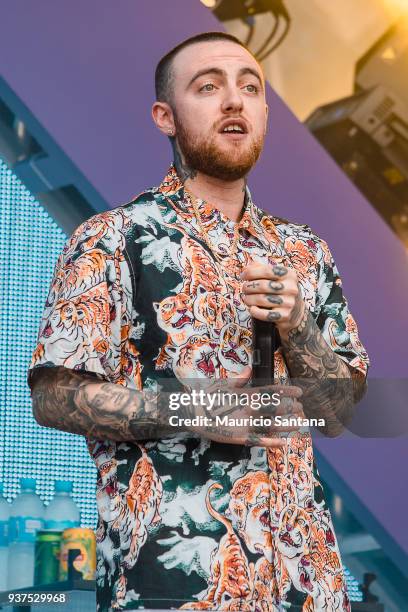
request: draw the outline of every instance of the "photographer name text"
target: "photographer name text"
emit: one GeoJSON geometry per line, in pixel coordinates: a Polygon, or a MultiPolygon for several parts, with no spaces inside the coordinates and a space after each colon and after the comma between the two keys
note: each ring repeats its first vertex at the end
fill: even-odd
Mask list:
{"type": "Polygon", "coordinates": [[[325,418],[283,417],[279,415],[272,417],[251,417],[253,416],[236,418],[228,416],[220,416],[210,417],[201,415],[191,418],[179,417],[176,415],[169,416],[169,425],[175,427],[210,427],[214,426],[243,427],[301,427],[309,427],[314,426],[318,427],[325,426],[325,418]]]}

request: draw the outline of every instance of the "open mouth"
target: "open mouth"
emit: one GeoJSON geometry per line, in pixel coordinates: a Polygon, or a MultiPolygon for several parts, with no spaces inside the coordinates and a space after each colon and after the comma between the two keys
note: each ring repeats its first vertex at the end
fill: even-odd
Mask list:
{"type": "Polygon", "coordinates": [[[45,337],[49,337],[52,333],[52,327],[49,322],[47,324],[42,333],[43,336],[45,337]]]}
{"type": "Polygon", "coordinates": [[[281,536],[281,540],[290,546],[296,547],[300,546],[296,544],[290,536],[288,532],[286,532],[281,536]]]}
{"type": "Polygon", "coordinates": [[[112,479],[110,479],[104,488],[105,492],[107,493],[109,497],[112,497],[116,495],[117,491],[116,482],[112,479]]]}
{"type": "Polygon", "coordinates": [[[245,137],[248,131],[246,125],[244,121],[240,119],[231,119],[224,122],[223,123],[219,131],[219,133],[223,134],[230,138],[235,139],[239,139],[245,137]]]}
{"type": "Polygon", "coordinates": [[[267,510],[266,510],[260,515],[260,519],[259,519],[263,527],[270,527],[269,511],[267,510]]]}
{"type": "Polygon", "coordinates": [[[174,327],[179,328],[183,326],[185,324],[190,322],[191,321],[190,317],[186,314],[182,314],[182,315],[173,325],[174,327]]]}
{"type": "Polygon", "coordinates": [[[243,239],[242,242],[243,246],[252,248],[256,246],[256,243],[250,239],[243,239]]]}
{"type": "Polygon", "coordinates": [[[212,352],[203,356],[201,360],[197,362],[197,367],[201,370],[207,374],[213,374],[215,371],[214,365],[211,358],[215,354],[212,352]]]}
{"type": "Polygon", "coordinates": [[[312,590],[312,586],[309,575],[304,569],[300,575],[300,582],[303,587],[307,590],[310,591],[312,590]]]}
{"type": "Polygon", "coordinates": [[[326,533],[326,543],[329,545],[334,545],[335,543],[334,535],[331,529],[329,528],[326,533]]]}
{"type": "Polygon", "coordinates": [[[239,358],[236,352],[232,349],[229,350],[225,352],[223,352],[224,356],[229,359],[237,363],[241,363],[240,362],[239,358]]]}
{"type": "Polygon", "coordinates": [[[133,367],[132,361],[129,359],[128,358],[127,362],[124,367],[124,370],[127,375],[129,375],[132,373],[133,367]]]}

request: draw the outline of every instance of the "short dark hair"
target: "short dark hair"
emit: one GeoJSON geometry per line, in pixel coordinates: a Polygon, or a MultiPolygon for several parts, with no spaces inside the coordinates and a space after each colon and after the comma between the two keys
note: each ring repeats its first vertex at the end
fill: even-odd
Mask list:
{"type": "Polygon", "coordinates": [[[171,103],[172,99],[172,63],[176,55],[183,49],[196,43],[223,40],[229,41],[239,45],[248,51],[252,55],[251,51],[236,37],[228,33],[215,31],[201,33],[191,37],[183,41],[173,48],[165,55],[161,58],[156,67],[155,74],[155,91],[157,100],[163,102],[171,103]]]}

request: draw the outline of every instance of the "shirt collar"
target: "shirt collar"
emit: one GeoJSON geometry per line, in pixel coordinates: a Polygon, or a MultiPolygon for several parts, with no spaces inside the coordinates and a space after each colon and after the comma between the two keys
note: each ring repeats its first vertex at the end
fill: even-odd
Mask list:
{"type": "MultiPolygon", "coordinates": [[[[171,164],[168,172],[159,187],[159,191],[175,205],[185,215],[195,216],[184,190],[184,185],[176,170],[174,164],[171,164]]],[[[258,238],[264,235],[265,230],[264,223],[260,222],[265,213],[254,204],[248,186],[246,186],[246,190],[244,204],[244,212],[238,224],[239,229],[245,229],[254,236],[258,238]]],[[[216,208],[211,208],[208,203],[198,199],[198,212],[209,221],[209,216],[224,224],[232,221],[216,208]]],[[[268,229],[273,230],[274,226],[272,221],[270,221],[268,229]]]]}

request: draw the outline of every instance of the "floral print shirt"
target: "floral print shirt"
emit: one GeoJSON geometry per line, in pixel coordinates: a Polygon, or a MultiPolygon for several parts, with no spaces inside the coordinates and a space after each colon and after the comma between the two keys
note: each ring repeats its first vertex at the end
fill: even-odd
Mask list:
{"type": "MultiPolygon", "coordinates": [[[[332,351],[365,376],[369,362],[342,290],[341,279],[326,242],[313,233],[310,227],[271,216],[255,206],[247,189],[243,216],[238,224],[239,238],[237,253],[230,255],[235,223],[205,201],[198,200],[198,213],[222,262],[216,261],[202,234],[182,184],[173,165],[160,186],[145,191],[128,204],[97,215],[82,224],[69,239],[57,263],[30,368],[42,366],[60,366],[100,374],[113,383],[141,391],[163,377],[225,378],[251,363],[251,315],[240,297],[240,271],[252,261],[280,262],[296,270],[304,299],[332,351]]],[[[144,440],[137,443],[88,439],[88,448],[98,470],[96,498],[99,516],[97,530],[97,611],[145,608],[159,609],[278,611],[295,602],[305,611],[351,610],[337,541],[314,459],[310,432],[288,438],[287,445],[271,449],[218,443],[186,433],[160,440],[144,440]]],[[[287,381],[289,373],[280,347],[275,354],[275,377],[287,381]]]]}

